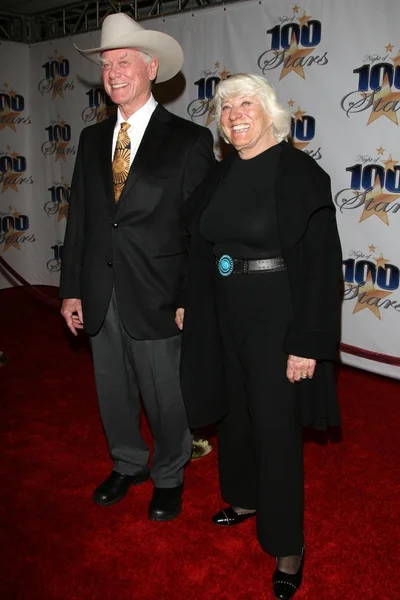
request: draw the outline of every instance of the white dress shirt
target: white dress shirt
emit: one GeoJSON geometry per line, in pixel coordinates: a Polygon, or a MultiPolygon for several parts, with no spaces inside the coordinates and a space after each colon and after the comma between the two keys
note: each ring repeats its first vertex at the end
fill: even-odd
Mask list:
{"type": "Polygon", "coordinates": [[[128,122],[130,126],[127,132],[130,138],[131,143],[130,160],[130,166],[131,166],[140,144],[152,114],[158,104],[151,93],[149,100],[126,121],[121,114],[120,109],[117,110],[117,120],[114,131],[112,145],[112,159],[113,159],[118,136],[119,130],[120,132],[121,123],[128,122]]]}

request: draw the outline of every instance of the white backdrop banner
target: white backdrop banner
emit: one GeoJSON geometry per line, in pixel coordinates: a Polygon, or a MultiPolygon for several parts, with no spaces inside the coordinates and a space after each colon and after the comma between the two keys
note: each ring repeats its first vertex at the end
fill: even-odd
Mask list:
{"type": "MultiPolygon", "coordinates": [[[[311,155],[330,175],[342,243],[345,287],[343,307],[342,361],[382,374],[400,378],[400,245],[398,241],[400,216],[400,147],[398,142],[400,111],[400,42],[397,19],[398,0],[355,0],[341,5],[333,0],[310,0],[297,4],[284,0],[250,1],[149,20],[143,26],[163,31],[175,37],[185,49],[184,70],[171,82],[154,86],[155,97],[176,114],[210,128],[214,132],[216,156],[221,157],[221,148],[210,106],[215,87],[220,80],[238,72],[261,73],[276,87],[280,101],[291,109],[293,144],[311,155]]],[[[79,55],[72,42],[85,49],[98,45],[100,33],[96,32],[29,46],[1,43],[0,118],[0,255],[31,284],[58,285],[70,185],[80,130],[105,118],[112,109],[102,89],[99,68],[79,55]]],[[[7,280],[0,275],[0,288],[8,285],[7,280]]]]}

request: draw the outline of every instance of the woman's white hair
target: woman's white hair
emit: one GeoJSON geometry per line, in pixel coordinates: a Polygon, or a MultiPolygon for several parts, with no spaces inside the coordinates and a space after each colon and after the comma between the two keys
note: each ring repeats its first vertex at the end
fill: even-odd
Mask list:
{"type": "Polygon", "coordinates": [[[221,81],[217,86],[213,100],[214,113],[216,117],[220,134],[225,141],[229,143],[221,127],[221,122],[222,104],[226,99],[241,96],[250,96],[257,97],[265,111],[272,120],[273,133],[277,142],[287,139],[291,129],[291,113],[279,103],[277,97],[274,87],[262,76],[248,73],[239,73],[221,81]]]}

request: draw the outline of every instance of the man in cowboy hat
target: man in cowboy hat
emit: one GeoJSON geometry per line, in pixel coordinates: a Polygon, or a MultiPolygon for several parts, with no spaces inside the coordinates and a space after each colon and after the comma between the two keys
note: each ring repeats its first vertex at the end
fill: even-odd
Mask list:
{"type": "Polygon", "coordinates": [[[182,283],[185,259],[185,230],[181,215],[181,206],[214,165],[212,134],[207,129],[173,115],[156,102],[151,93],[151,84],[168,80],[178,73],[183,63],[183,50],[174,39],[164,33],[146,30],[124,13],[107,16],[102,27],[100,48],[79,50],[83,56],[101,65],[105,90],[118,107],[117,116],[84,129],[81,134],[71,188],[69,215],[64,244],[60,294],[63,299],[61,312],[74,335],[83,327],[91,337],[96,385],[101,415],[113,462],[112,474],[94,490],[93,500],[104,507],[114,504],[123,498],[131,485],[137,485],[151,477],[154,487],[148,518],[159,521],[171,520],[180,512],[184,465],[190,459],[192,444],[179,384],[180,333],[174,319],[178,293],[182,283]],[[143,402],[154,438],[154,451],[150,471],[148,467],[149,450],[140,433],[140,396],[143,402]]]}

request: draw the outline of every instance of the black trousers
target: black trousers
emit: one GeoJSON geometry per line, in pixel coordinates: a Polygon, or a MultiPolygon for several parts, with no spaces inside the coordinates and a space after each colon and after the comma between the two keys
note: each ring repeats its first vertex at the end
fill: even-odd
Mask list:
{"type": "Polygon", "coordinates": [[[223,499],[233,506],[257,510],[257,533],[261,547],[274,556],[286,556],[301,553],[303,544],[303,481],[302,436],[297,393],[300,383],[292,384],[286,378],[287,355],[281,350],[287,325],[292,316],[292,309],[287,272],[280,271],[223,277],[216,273],[214,288],[223,343],[226,392],[229,405],[228,415],[221,421],[218,428],[220,485],[223,499]]]}
{"type": "Polygon", "coordinates": [[[154,438],[154,448],[150,472],[152,480],[157,487],[171,488],[182,484],[184,467],[191,457],[192,437],[189,429],[179,381],[179,366],[181,346],[181,336],[154,340],[136,340],[127,333],[119,317],[117,299],[113,293],[104,323],[99,333],[91,338],[97,392],[101,416],[115,470],[132,476],[148,467],[149,450],[140,433],[141,399],[144,406],[154,438]]]}

